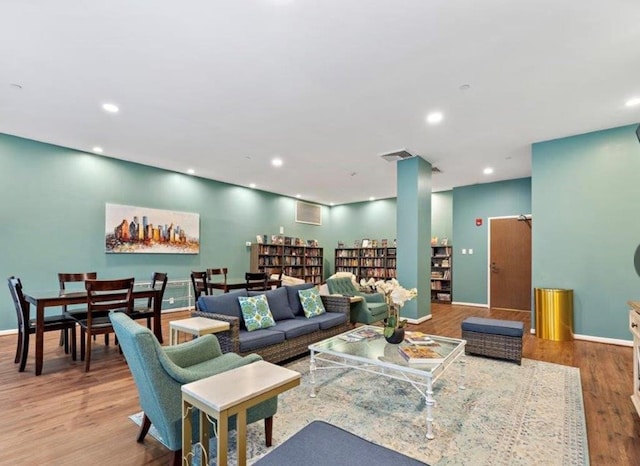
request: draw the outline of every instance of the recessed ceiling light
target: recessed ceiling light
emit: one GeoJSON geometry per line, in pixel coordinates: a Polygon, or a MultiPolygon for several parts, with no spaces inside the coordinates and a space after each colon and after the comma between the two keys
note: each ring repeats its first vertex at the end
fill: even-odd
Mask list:
{"type": "Polygon", "coordinates": [[[119,107],[117,105],[109,103],[106,103],[102,105],[102,108],[106,111],[110,113],[116,113],[119,111],[119,107]]]}
{"type": "Polygon", "coordinates": [[[441,122],[443,118],[443,114],[440,112],[433,112],[429,114],[428,113],[426,120],[429,124],[436,124],[441,122]]]}
{"type": "Polygon", "coordinates": [[[254,183],[250,183],[249,186],[251,188],[256,188],[256,184],[254,183]]]}
{"type": "Polygon", "coordinates": [[[370,196],[369,201],[374,201],[377,199],[375,197],[371,197],[370,196]]]}
{"type": "Polygon", "coordinates": [[[489,175],[493,173],[494,171],[494,169],[490,167],[488,167],[484,169],[483,172],[485,175],[489,175]]]}
{"type": "Polygon", "coordinates": [[[636,97],[637,98],[633,98],[627,101],[625,105],[629,107],[633,106],[640,105],[640,98],[636,97]]]}
{"type": "Polygon", "coordinates": [[[330,202],[330,206],[334,206],[336,204],[334,202],[330,202]]]}
{"type": "Polygon", "coordinates": [[[103,148],[98,146],[96,146],[92,148],[92,151],[95,153],[102,154],[103,152],[103,148]]]}
{"type": "Polygon", "coordinates": [[[188,168],[187,173],[191,175],[195,174],[195,170],[193,169],[189,169],[188,168]]]}
{"type": "Polygon", "coordinates": [[[295,198],[296,197],[297,198],[301,198],[301,194],[296,194],[295,198]]]}
{"type": "Polygon", "coordinates": [[[277,167],[282,166],[283,162],[282,159],[278,158],[273,158],[271,164],[272,162],[272,165],[277,167]]]}

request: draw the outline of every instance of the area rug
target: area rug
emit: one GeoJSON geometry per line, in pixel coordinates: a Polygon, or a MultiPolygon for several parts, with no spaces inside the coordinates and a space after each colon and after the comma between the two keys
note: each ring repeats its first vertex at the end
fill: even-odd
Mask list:
{"type": "MultiPolygon", "coordinates": [[[[451,366],[434,385],[434,397],[437,403],[434,413],[434,440],[426,440],[426,409],[424,400],[409,383],[348,369],[323,370],[317,372],[316,398],[309,398],[309,357],[286,365],[302,374],[301,386],[280,395],[278,411],[274,418],[273,445],[278,445],[313,420],[323,420],[350,431],[366,439],[435,466],[446,465],[478,465],[505,466],[541,464],[548,465],[589,465],[589,458],[579,369],[560,365],[524,359],[521,366],[510,362],[466,356],[466,390],[459,390],[460,372],[458,367],[451,366]]],[[[268,452],[264,444],[264,424],[260,422],[247,426],[247,456],[250,464],[268,452]]],[[[232,433],[229,448],[230,465],[235,463],[235,439],[232,433]]],[[[130,418],[139,424],[141,417],[139,413],[130,418]]],[[[215,458],[215,440],[210,453],[215,458]]]]}

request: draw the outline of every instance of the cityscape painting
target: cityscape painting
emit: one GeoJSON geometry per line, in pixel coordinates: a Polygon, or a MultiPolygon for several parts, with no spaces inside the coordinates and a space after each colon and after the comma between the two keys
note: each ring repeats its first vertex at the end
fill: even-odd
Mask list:
{"type": "Polygon", "coordinates": [[[114,204],[107,203],[105,218],[105,253],[149,253],[172,254],[199,254],[199,214],[114,204]]]}

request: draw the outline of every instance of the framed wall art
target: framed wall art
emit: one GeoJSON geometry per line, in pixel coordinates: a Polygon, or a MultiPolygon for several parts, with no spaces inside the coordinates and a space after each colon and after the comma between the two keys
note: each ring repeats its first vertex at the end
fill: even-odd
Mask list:
{"type": "Polygon", "coordinates": [[[143,253],[166,254],[199,254],[199,214],[107,203],[105,210],[105,253],[143,253]]]}

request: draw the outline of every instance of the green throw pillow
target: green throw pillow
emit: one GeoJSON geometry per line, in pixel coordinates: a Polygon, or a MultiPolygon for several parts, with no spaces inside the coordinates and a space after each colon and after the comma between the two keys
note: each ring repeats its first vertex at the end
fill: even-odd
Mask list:
{"type": "Polygon", "coordinates": [[[298,292],[300,299],[301,304],[305,315],[308,318],[315,316],[320,315],[326,312],[322,301],[320,297],[318,287],[308,289],[304,290],[299,290],[298,292]]]}
{"type": "Polygon", "coordinates": [[[252,297],[238,297],[247,330],[250,331],[271,327],[276,325],[271,312],[269,306],[266,296],[263,294],[252,297]]]}

